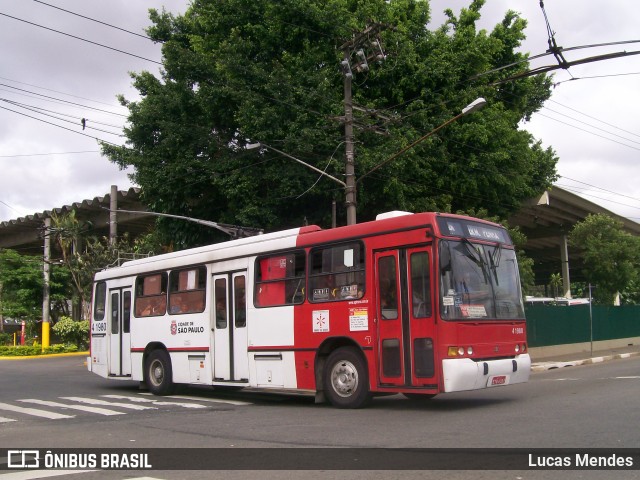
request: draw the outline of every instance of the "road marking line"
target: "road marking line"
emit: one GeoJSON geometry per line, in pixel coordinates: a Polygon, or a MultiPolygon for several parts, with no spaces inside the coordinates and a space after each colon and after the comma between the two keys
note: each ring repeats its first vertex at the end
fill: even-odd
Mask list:
{"type": "Polygon", "coordinates": [[[8,404],[4,403],[0,403],[0,410],[10,411],[24,414],[52,419],[74,418],[74,415],[66,415],[48,411],[37,409],[15,406],[8,404]]]}
{"type": "Polygon", "coordinates": [[[104,400],[88,398],[80,397],[59,397],[62,399],[67,400],[94,405],[109,406],[125,408],[135,410],[142,410],[157,409],[157,407],[140,405],[130,404],[119,402],[111,402],[104,400]]]}
{"type": "MultiPolygon", "coordinates": [[[[230,400],[223,399],[205,398],[193,396],[174,395],[163,397],[165,398],[182,399],[189,400],[209,402],[214,403],[218,403],[229,404],[239,406],[252,405],[252,403],[244,401],[230,400]]],[[[142,395],[152,395],[154,394],[148,393],[139,393],[142,395]]]]}
{"type": "Polygon", "coordinates": [[[23,471],[5,474],[0,475],[1,480],[34,480],[58,476],[77,474],[95,472],[99,470],[52,470],[48,471],[42,470],[36,470],[34,471],[23,471]]]}
{"type": "Polygon", "coordinates": [[[39,405],[48,406],[56,408],[61,408],[78,410],[96,414],[108,416],[119,415],[123,415],[126,413],[102,408],[79,405],[64,404],[62,403],[42,400],[34,399],[21,399],[17,401],[28,403],[34,403],[39,405]]]}
{"type": "Polygon", "coordinates": [[[159,401],[154,399],[150,399],[138,397],[133,397],[121,395],[101,395],[106,398],[123,399],[139,403],[152,403],[153,405],[168,406],[181,406],[185,408],[200,409],[208,407],[205,405],[188,403],[178,402],[171,402],[159,401]]]}
{"type": "Polygon", "coordinates": [[[0,423],[3,423],[12,422],[16,420],[8,418],[2,417],[0,417],[0,423]]]}

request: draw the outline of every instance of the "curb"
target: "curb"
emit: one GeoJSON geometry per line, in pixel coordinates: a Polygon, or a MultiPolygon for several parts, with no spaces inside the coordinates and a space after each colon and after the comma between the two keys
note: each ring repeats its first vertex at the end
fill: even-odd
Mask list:
{"type": "Polygon", "coordinates": [[[75,352],[52,354],[35,355],[27,356],[0,356],[0,361],[7,360],[14,360],[31,359],[46,358],[65,357],[78,356],[82,356],[86,357],[90,355],[88,351],[84,351],[82,352],[75,352]]]}
{"type": "Polygon", "coordinates": [[[605,362],[611,360],[629,358],[635,356],[640,355],[640,352],[633,352],[631,353],[624,353],[593,357],[585,359],[563,362],[553,361],[533,363],[531,367],[532,372],[544,371],[554,369],[573,366],[586,365],[605,362]]]}

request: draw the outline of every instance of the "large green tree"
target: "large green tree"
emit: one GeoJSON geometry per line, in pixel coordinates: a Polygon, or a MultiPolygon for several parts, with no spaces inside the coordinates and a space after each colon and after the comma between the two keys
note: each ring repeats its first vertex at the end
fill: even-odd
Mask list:
{"type": "MultiPolygon", "coordinates": [[[[448,21],[438,28],[430,26],[429,2],[416,0],[263,0],[194,0],[183,16],[151,10],[150,36],[163,44],[163,71],[160,79],[148,72],[132,73],[141,101],[121,100],[130,110],[126,147],[103,145],[104,154],[123,167],[134,166],[133,180],[142,187],[143,199],[156,211],[271,229],[303,224],[303,220],[328,226],[332,199],[337,201],[343,219],[344,190],[335,182],[270,150],[246,151],[245,144],[258,141],[281,150],[339,178],[344,178],[343,76],[339,68],[345,44],[355,47],[348,52],[353,72],[353,102],[358,108],[355,121],[356,177],[364,177],[358,184],[358,221],[372,219],[378,212],[392,209],[453,211],[458,209],[485,208],[492,214],[504,216],[519,206],[521,201],[545,190],[555,178],[555,155],[518,127],[550,97],[550,80],[540,75],[494,86],[495,82],[528,68],[525,54],[515,52],[525,37],[526,21],[510,11],[490,33],[475,27],[485,0],[475,0],[457,15],[447,10],[448,21]],[[367,177],[362,176],[374,167],[458,113],[460,109],[481,95],[490,105],[479,113],[460,119],[367,177]],[[356,72],[358,47],[371,57],[369,72],[356,72]],[[387,60],[377,64],[371,55],[380,52],[374,41],[380,41],[387,60]],[[509,64],[513,65],[486,75],[475,76],[509,64]],[[361,35],[376,24],[378,29],[361,35]]],[[[211,241],[213,234],[188,223],[163,220],[164,230],[179,247],[211,241]]]]}
{"type": "MultiPolygon", "coordinates": [[[[44,280],[42,259],[37,257],[21,255],[16,251],[9,249],[2,249],[0,253],[0,283],[2,287],[0,294],[0,312],[4,317],[27,321],[33,323],[42,318],[42,308],[44,280]]],[[[69,314],[67,299],[71,298],[70,278],[69,271],[59,265],[51,265],[50,288],[51,313],[54,321],[60,316],[69,314]]]]}
{"type": "Polygon", "coordinates": [[[640,260],[640,239],[624,231],[622,223],[605,214],[588,215],[585,220],[576,224],[571,231],[569,237],[570,245],[582,252],[584,265],[583,272],[587,280],[596,286],[594,297],[601,303],[612,304],[616,293],[627,293],[627,297],[632,297],[637,286],[640,260]]]}

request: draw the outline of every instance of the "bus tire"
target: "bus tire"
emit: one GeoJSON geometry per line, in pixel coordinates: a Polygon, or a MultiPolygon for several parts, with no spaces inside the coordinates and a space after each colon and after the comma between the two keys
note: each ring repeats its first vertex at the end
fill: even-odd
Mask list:
{"type": "Polygon", "coordinates": [[[156,395],[168,395],[173,392],[175,386],[172,379],[172,367],[170,358],[168,354],[165,350],[158,349],[151,352],[146,362],[145,369],[145,382],[150,392],[156,395]]]}
{"type": "Polygon", "coordinates": [[[369,384],[368,373],[365,360],[358,350],[350,347],[343,347],[335,350],[328,357],[323,374],[323,382],[324,392],[330,403],[336,408],[354,409],[366,406],[371,399],[369,384]]]}

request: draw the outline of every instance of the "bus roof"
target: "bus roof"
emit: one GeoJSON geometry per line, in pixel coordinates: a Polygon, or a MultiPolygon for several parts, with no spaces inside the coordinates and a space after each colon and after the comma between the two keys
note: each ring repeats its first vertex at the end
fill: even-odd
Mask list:
{"type": "MultiPolygon", "coordinates": [[[[296,247],[327,243],[390,232],[430,227],[437,229],[436,218],[447,219],[464,223],[465,220],[476,225],[485,224],[490,229],[503,229],[500,225],[483,220],[457,215],[428,212],[413,214],[406,212],[395,211],[379,215],[376,220],[353,225],[324,230],[314,225],[280,231],[193,248],[125,262],[122,266],[101,271],[96,274],[95,279],[99,280],[119,276],[127,276],[145,272],[175,268],[192,264],[207,263],[227,258],[236,258],[260,254],[264,252],[291,249],[296,247]]],[[[458,234],[449,231],[442,234],[450,236],[458,234]]]]}

